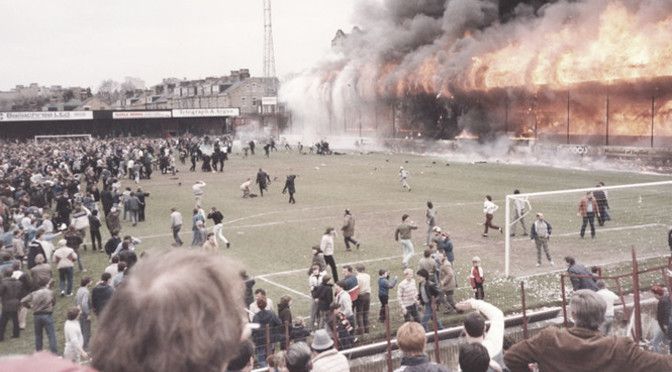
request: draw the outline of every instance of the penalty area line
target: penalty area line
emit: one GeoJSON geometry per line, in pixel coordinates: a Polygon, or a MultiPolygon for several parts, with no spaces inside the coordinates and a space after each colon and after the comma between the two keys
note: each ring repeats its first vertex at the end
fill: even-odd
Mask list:
{"type": "Polygon", "coordinates": [[[280,288],[282,289],[293,293],[312,300],[312,297],[303,293],[278,283],[270,280],[264,277],[256,277],[270,284],[280,288]]]}

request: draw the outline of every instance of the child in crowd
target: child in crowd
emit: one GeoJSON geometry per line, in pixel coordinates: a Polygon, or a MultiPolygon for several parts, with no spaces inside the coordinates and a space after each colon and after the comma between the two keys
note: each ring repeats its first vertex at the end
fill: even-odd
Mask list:
{"type": "Polygon", "coordinates": [[[478,256],[474,256],[472,260],[473,265],[470,273],[469,280],[471,286],[474,291],[476,299],[484,300],[484,289],[483,285],[485,280],[484,277],[484,272],[481,266],[481,261],[478,256]]]}

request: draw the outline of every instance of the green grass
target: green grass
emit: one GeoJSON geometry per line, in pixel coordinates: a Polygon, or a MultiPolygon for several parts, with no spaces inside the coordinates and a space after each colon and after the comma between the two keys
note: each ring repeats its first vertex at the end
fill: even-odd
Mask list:
{"type": "MultiPolygon", "coordinates": [[[[169,226],[170,207],[176,206],[182,213],[186,222],[181,236],[186,243],[191,241],[190,217],[194,202],[190,187],[196,179],[203,179],[207,184],[203,207],[217,206],[225,216],[224,232],[232,244],[230,249],[222,248],[222,253],[243,263],[250,273],[304,294],[308,293],[306,270],[310,262],[310,246],[318,244],[325,227],[334,226],[339,230],[344,209],[349,207],[356,219],[356,238],[362,242],[362,250],[345,253],[342,238],[337,237],[335,258],[338,264],[368,260],[367,271],[372,276],[373,302],[377,303],[377,270],[386,267],[393,275],[401,275],[401,259],[392,257],[401,255],[401,249],[392,236],[402,214],[407,213],[421,227],[413,236],[416,253],[421,253],[425,236],[424,213],[426,200],[432,200],[438,211],[438,224],[450,232],[455,246],[457,275],[460,287],[456,294],[456,301],[472,296],[466,281],[472,255],[478,255],[482,258],[487,280],[485,298],[508,312],[520,309],[519,281],[503,278],[503,237],[495,232],[488,239],[481,238],[482,202],[485,194],[490,194],[501,208],[494,219],[497,224],[503,224],[503,198],[517,187],[526,192],[588,187],[601,180],[609,185],[666,180],[670,177],[629,173],[570,170],[518,165],[451,163],[448,167],[445,160],[420,156],[381,154],[353,154],[327,157],[280,152],[267,159],[259,155],[243,158],[236,155],[226,165],[224,173],[190,173],[184,165],[176,178],[155,173],[154,179],[140,183],[144,190],[152,194],[147,200],[147,221],[135,227],[124,221],[122,233],[144,238],[139,250],[168,250],[172,241],[169,226]],[[259,167],[265,168],[272,178],[278,177],[263,198],[242,199],[238,186],[248,177],[254,177],[259,167]],[[297,205],[287,205],[287,196],[281,194],[285,176],[292,173],[297,175],[297,205]],[[412,192],[401,192],[397,176],[400,164],[411,172],[412,192]],[[301,271],[278,275],[269,274],[293,270],[301,271]]],[[[560,237],[551,241],[551,249],[561,270],[561,257],[571,252],[582,262],[615,262],[629,259],[629,244],[636,244],[641,255],[662,255],[668,252],[663,236],[644,229],[598,233],[598,240],[579,241],[575,210],[578,200],[573,197],[550,202],[541,200],[537,205],[546,205],[547,213],[557,232],[577,232],[574,236],[560,237]]],[[[555,273],[527,279],[529,307],[559,301],[559,282],[555,273]]],[[[534,268],[535,252],[531,241],[519,240],[513,243],[512,266],[515,275],[546,273],[551,267],[534,268]]],[[[18,340],[11,339],[0,344],[0,354],[29,353],[35,348],[30,314],[27,329],[18,340]]],[[[613,208],[615,219],[608,227],[636,224],[659,217],[636,212],[616,203],[613,208]]],[[[82,254],[87,274],[97,279],[107,264],[106,255],[89,252],[82,254]]],[[[58,297],[55,315],[60,350],[64,347],[62,332],[66,309],[74,304],[74,297],[63,298],[58,297]]],[[[302,295],[290,293],[294,299],[293,310],[295,316],[308,316],[309,300],[302,295]]],[[[287,290],[257,278],[257,287],[265,288],[275,304],[287,290]]],[[[669,200],[656,195],[644,199],[644,210],[652,206],[669,207],[669,200]]],[[[390,304],[394,323],[400,322],[401,317],[395,303],[390,304]]],[[[382,335],[382,327],[374,321],[373,338],[382,335]]],[[[610,193],[615,202],[620,200],[618,195],[610,193]]],[[[107,231],[103,228],[103,240],[108,239],[107,231]]],[[[83,275],[76,272],[75,284],[83,275]]],[[[396,291],[391,291],[391,301],[396,297],[396,291]]],[[[124,186],[136,186],[124,180],[124,186]]]]}

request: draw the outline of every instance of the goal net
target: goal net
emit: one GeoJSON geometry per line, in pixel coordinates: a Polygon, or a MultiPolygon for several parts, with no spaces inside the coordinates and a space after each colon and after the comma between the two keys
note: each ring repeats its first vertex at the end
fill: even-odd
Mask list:
{"type": "Polygon", "coordinates": [[[91,141],[91,134],[64,134],[62,135],[35,135],[34,138],[35,143],[42,141],[55,141],[67,139],[68,140],[86,140],[91,141]]]}
{"type": "MultiPolygon", "coordinates": [[[[506,276],[520,276],[565,268],[564,256],[572,256],[585,265],[600,265],[629,260],[631,247],[635,247],[640,258],[669,255],[668,234],[672,219],[672,181],[541,192],[512,194],[506,196],[505,251],[504,269],[506,276]],[[531,229],[539,212],[552,228],[547,249],[556,267],[551,266],[542,245],[540,265],[538,267],[538,256],[537,241],[531,239],[531,229]],[[595,229],[594,239],[591,230],[591,219],[595,229]],[[585,221],[585,230],[582,239],[581,230],[585,221]]],[[[538,225],[542,231],[545,224],[538,225]]]]}

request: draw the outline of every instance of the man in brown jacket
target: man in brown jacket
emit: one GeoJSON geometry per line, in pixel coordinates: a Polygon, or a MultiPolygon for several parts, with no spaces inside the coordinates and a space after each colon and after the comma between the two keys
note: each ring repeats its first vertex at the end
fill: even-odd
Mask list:
{"type": "Polygon", "coordinates": [[[604,320],[606,304],[600,296],[591,290],[577,290],[572,297],[570,307],[572,317],[575,321],[575,326],[564,330],[554,327],[548,327],[533,338],[519,342],[511,347],[504,356],[505,364],[512,372],[529,371],[529,364],[536,363],[541,371],[550,372],[560,371],[587,372],[597,371],[607,372],[630,371],[628,372],[672,371],[672,357],[641,350],[630,338],[614,336],[604,336],[598,329],[604,320]]]}
{"type": "Polygon", "coordinates": [[[580,233],[581,238],[584,238],[585,230],[588,223],[590,224],[591,232],[591,238],[595,238],[595,230],[594,221],[597,214],[599,218],[599,212],[597,203],[591,192],[588,192],[585,197],[582,198],[579,205],[578,215],[582,217],[582,224],[581,228],[580,233]]]}
{"type": "Polygon", "coordinates": [[[440,268],[440,279],[441,289],[445,297],[446,315],[457,311],[456,304],[454,300],[454,292],[457,287],[455,273],[451,263],[447,260],[446,256],[442,254],[440,260],[441,263],[440,268]]]}
{"type": "Polygon", "coordinates": [[[349,209],[345,209],[343,226],[341,228],[344,239],[345,246],[347,251],[351,251],[350,244],[351,243],[355,245],[358,250],[360,247],[360,243],[353,238],[355,231],[355,220],[351,213],[349,209]]]}

